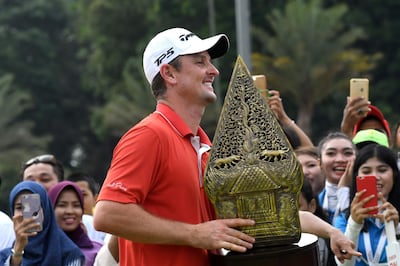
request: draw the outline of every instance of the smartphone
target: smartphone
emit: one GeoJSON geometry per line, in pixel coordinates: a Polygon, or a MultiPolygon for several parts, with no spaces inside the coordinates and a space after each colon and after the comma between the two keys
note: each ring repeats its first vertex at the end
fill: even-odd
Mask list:
{"type": "MultiPolygon", "coordinates": [[[[361,191],[365,189],[366,189],[366,191],[362,196],[360,200],[362,200],[367,197],[371,195],[372,195],[376,196],[370,200],[363,206],[364,208],[369,207],[377,206],[378,204],[377,191],[376,181],[376,177],[374,176],[357,176],[356,179],[357,192],[361,191]]],[[[379,210],[374,210],[369,212],[369,214],[377,214],[379,210]]]]}
{"type": "Polygon", "coordinates": [[[265,99],[267,99],[269,95],[267,87],[267,83],[265,75],[253,75],[252,77],[256,88],[259,90],[264,98],[265,99]]]}
{"type": "Polygon", "coordinates": [[[368,100],[369,94],[369,80],[364,78],[353,78],[351,79],[350,80],[350,97],[353,98],[357,97],[362,96],[367,100],[368,100]]]}
{"type": "Polygon", "coordinates": [[[22,211],[23,215],[24,218],[28,218],[35,217],[37,222],[40,224],[40,228],[33,230],[28,231],[31,232],[38,232],[42,230],[43,216],[43,212],[41,207],[40,196],[39,194],[23,194],[21,198],[22,211]]]}

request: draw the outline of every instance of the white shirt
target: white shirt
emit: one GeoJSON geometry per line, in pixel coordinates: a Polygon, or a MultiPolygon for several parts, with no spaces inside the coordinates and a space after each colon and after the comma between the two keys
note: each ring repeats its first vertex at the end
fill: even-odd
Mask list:
{"type": "Polygon", "coordinates": [[[13,222],[9,216],[4,213],[5,212],[0,211],[0,250],[5,249],[3,248],[8,248],[12,247],[13,243],[15,240],[15,234],[13,224],[13,222]]]}
{"type": "Polygon", "coordinates": [[[88,236],[92,241],[96,241],[102,244],[104,243],[104,239],[106,235],[106,233],[100,231],[96,231],[93,224],[93,216],[87,214],[83,214],[82,219],[82,221],[86,228],[88,236]]]}
{"type": "Polygon", "coordinates": [[[115,260],[110,251],[108,247],[108,243],[110,239],[111,235],[109,234],[107,234],[105,239],[104,244],[100,249],[95,259],[94,266],[119,266],[119,262],[115,261],[115,260]]]}

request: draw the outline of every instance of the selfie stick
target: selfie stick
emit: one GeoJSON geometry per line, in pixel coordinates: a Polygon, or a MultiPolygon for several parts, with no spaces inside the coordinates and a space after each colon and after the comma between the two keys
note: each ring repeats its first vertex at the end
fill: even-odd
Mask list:
{"type": "Polygon", "coordinates": [[[387,238],[388,243],[386,247],[386,253],[388,262],[387,266],[400,266],[400,246],[396,239],[395,228],[393,220],[387,221],[385,219],[385,230],[387,238]]]}

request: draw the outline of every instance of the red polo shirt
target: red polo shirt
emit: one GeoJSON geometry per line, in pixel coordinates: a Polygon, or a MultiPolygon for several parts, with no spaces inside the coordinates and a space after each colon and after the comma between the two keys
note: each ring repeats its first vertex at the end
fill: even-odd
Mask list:
{"type": "MultiPolygon", "coordinates": [[[[164,218],[187,223],[196,224],[208,221],[215,216],[211,203],[207,199],[203,186],[203,173],[208,157],[208,152],[204,153],[199,161],[197,152],[190,141],[193,135],[188,127],[174,111],[166,105],[158,103],[156,111],[128,131],[121,139],[115,148],[111,165],[97,201],[104,200],[114,201],[122,203],[139,204],[150,213],[164,218]],[[199,172],[199,163],[202,167],[199,172]]],[[[206,250],[185,246],[147,244],[137,243],[121,238],[119,242],[120,248],[120,265],[142,265],[201,266],[208,265],[208,258],[206,250]]],[[[210,140],[201,128],[198,129],[199,142],[211,146],[210,140]]]]}

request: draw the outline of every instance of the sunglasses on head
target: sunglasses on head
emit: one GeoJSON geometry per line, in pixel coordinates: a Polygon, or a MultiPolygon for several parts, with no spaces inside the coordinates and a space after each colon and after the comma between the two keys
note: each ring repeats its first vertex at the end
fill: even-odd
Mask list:
{"type": "Polygon", "coordinates": [[[25,168],[30,166],[34,164],[41,163],[56,164],[57,161],[54,155],[48,154],[43,154],[45,155],[40,155],[35,157],[28,160],[24,165],[25,168]]]}

